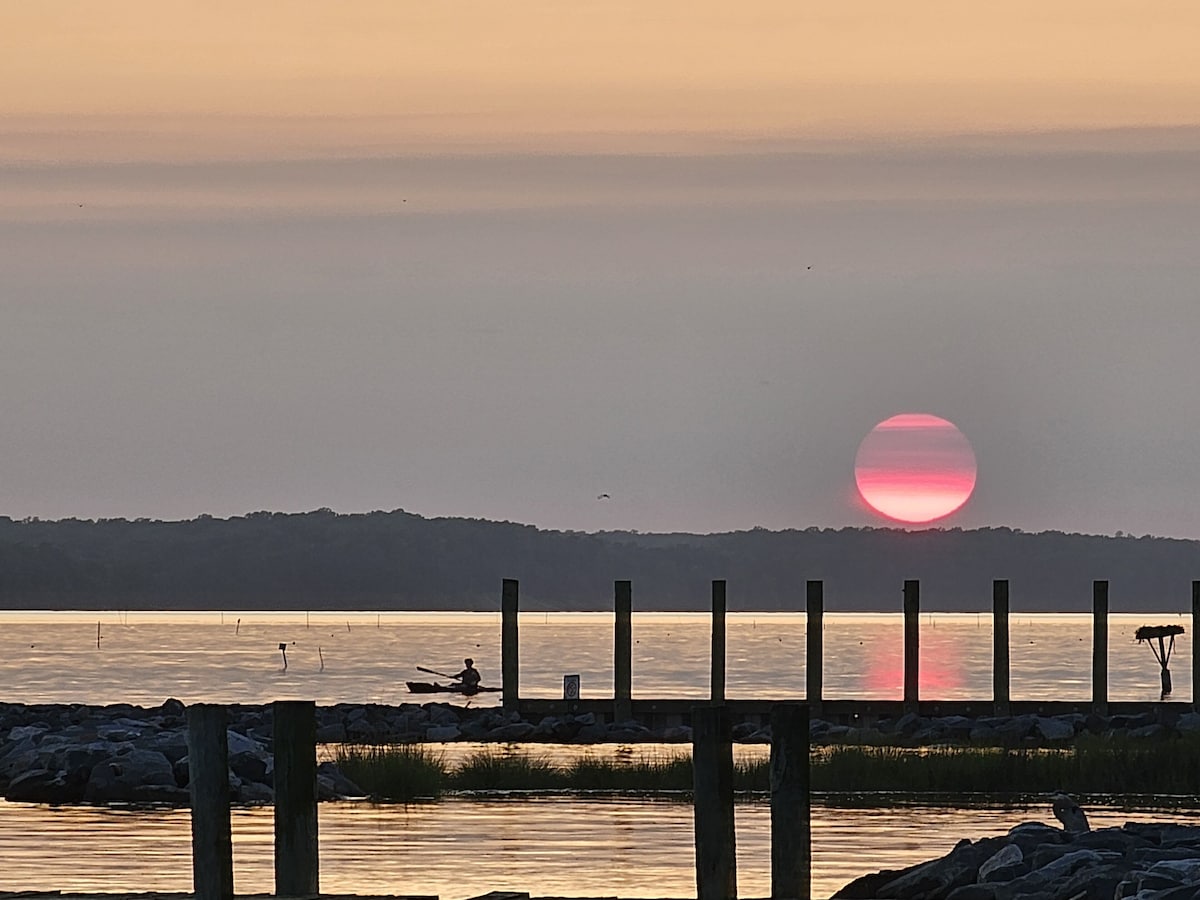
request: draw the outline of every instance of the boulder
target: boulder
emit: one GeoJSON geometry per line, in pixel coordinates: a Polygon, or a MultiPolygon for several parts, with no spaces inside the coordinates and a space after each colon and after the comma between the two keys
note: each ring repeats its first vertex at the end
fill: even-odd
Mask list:
{"type": "Polygon", "coordinates": [[[88,803],[103,804],[118,802],[137,802],[136,788],[148,787],[177,788],[173,767],[164,755],[156,751],[134,749],[121,755],[108,758],[93,767],[83,792],[83,799],[88,803]]]}

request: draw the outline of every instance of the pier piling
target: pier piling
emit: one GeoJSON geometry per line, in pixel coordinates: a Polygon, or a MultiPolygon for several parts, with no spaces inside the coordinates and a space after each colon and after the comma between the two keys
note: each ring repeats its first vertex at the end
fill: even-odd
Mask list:
{"type": "Polygon", "coordinates": [[[994,713],[998,716],[1008,716],[1010,709],[1010,650],[1009,627],[1009,581],[997,579],[993,581],[993,691],[994,713]]]}
{"type": "Polygon", "coordinates": [[[212,704],[195,704],[187,708],[187,736],[191,805],[193,888],[195,900],[233,900],[233,878],[227,733],[228,713],[224,706],[212,704]]]}
{"type": "Polygon", "coordinates": [[[502,623],[501,644],[502,700],[504,711],[516,711],[519,707],[519,661],[518,608],[519,584],[516,579],[503,579],[501,605],[502,623]]]}
{"type": "Polygon", "coordinates": [[[811,892],[810,752],[809,707],[805,703],[777,703],[771,710],[770,720],[772,733],[769,762],[771,826],[771,900],[810,900],[811,892]]]}
{"type": "Polygon", "coordinates": [[[273,706],[275,817],[275,841],[274,864],[276,896],[309,896],[319,894],[319,878],[316,761],[316,724],[314,701],[275,701],[273,706]]]}
{"type": "Polygon", "coordinates": [[[711,588],[712,616],[710,697],[712,703],[723,703],[725,699],[726,667],[726,580],[713,580],[711,588]]]}
{"type": "Polygon", "coordinates": [[[820,715],[823,696],[823,582],[819,580],[809,580],[806,584],[806,699],[811,712],[820,715]]]}
{"type": "Polygon", "coordinates": [[[1108,618],[1109,600],[1108,595],[1109,581],[1096,579],[1093,583],[1093,625],[1092,700],[1093,711],[1100,715],[1107,715],[1108,701],[1108,618]]]}
{"type": "Polygon", "coordinates": [[[1192,702],[1194,710],[1200,711],[1200,644],[1197,629],[1200,625],[1200,580],[1193,580],[1192,585],[1192,702]]]}
{"type": "Polygon", "coordinates": [[[632,600],[631,580],[617,580],[614,585],[615,620],[614,627],[614,703],[613,714],[615,722],[628,722],[632,717],[631,695],[632,677],[631,655],[632,635],[631,622],[632,600]]]}
{"type": "Polygon", "coordinates": [[[914,713],[918,712],[919,698],[919,613],[920,609],[918,580],[905,580],[903,590],[904,642],[904,690],[903,698],[905,711],[914,713]]]}
{"type": "Polygon", "coordinates": [[[733,764],[731,727],[728,709],[722,705],[692,707],[693,742],[693,782],[697,900],[737,900],[735,835],[733,797],[733,764]]]}

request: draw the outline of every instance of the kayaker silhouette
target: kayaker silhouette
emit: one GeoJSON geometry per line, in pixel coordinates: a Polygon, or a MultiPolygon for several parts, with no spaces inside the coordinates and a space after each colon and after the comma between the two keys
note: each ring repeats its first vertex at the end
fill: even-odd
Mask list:
{"type": "Polygon", "coordinates": [[[463,670],[452,677],[461,683],[461,688],[464,695],[472,695],[478,692],[479,687],[481,680],[481,675],[474,666],[473,659],[467,657],[464,661],[465,667],[463,670]]]}

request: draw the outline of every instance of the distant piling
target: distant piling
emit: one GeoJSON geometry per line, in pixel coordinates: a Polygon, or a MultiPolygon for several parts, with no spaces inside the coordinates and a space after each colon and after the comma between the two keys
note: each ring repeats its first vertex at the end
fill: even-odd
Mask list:
{"type": "Polygon", "coordinates": [[[693,788],[697,900],[737,900],[735,829],[734,825],[732,736],[728,708],[723,705],[693,706],[692,715],[693,739],[693,788]]]}
{"type": "Polygon", "coordinates": [[[614,699],[613,716],[615,722],[628,722],[632,717],[632,666],[631,662],[632,650],[632,632],[631,623],[632,601],[632,588],[630,580],[616,580],[614,584],[614,699]]]}
{"type": "Polygon", "coordinates": [[[1107,715],[1108,701],[1108,634],[1109,584],[1108,580],[1095,580],[1093,584],[1093,637],[1092,682],[1092,709],[1099,715],[1107,715]]]}
{"type": "Polygon", "coordinates": [[[275,895],[292,897],[319,894],[319,868],[316,770],[316,724],[314,701],[276,701],[272,704],[273,724],[275,811],[275,895]]]}
{"type": "Polygon", "coordinates": [[[1010,710],[1010,650],[1009,627],[1009,580],[993,580],[993,691],[994,713],[998,716],[1007,716],[1010,710]]]}
{"type": "Polygon", "coordinates": [[[726,673],[726,580],[712,580],[711,591],[712,619],[711,628],[711,655],[710,698],[712,703],[723,703],[725,699],[726,673]]]}
{"type": "Polygon", "coordinates": [[[905,712],[917,713],[919,704],[919,614],[920,610],[919,591],[919,580],[905,580],[903,588],[904,648],[903,700],[905,712]]]}
{"type": "Polygon", "coordinates": [[[501,643],[502,693],[503,708],[507,711],[519,710],[519,643],[518,630],[519,584],[516,579],[503,579],[501,603],[502,625],[501,643]]]}
{"type": "Polygon", "coordinates": [[[233,900],[233,874],[227,732],[228,715],[225,706],[211,704],[194,704],[187,708],[187,739],[191,805],[193,888],[195,900],[233,900]]]}
{"type": "Polygon", "coordinates": [[[806,584],[806,698],[810,711],[815,714],[820,714],[823,696],[823,582],[819,580],[809,580],[806,584]]]}
{"type": "Polygon", "coordinates": [[[810,724],[808,704],[778,703],[772,707],[770,718],[772,736],[769,761],[771,828],[771,897],[775,900],[811,900],[810,724]]]}
{"type": "Polygon", "coordinates": [[[1194,580],[1192,585],[1192,701],[1194,710],[1200,711],[1200,634],[1197,630],[1200,626],[1200,580],[1194,580]]]}

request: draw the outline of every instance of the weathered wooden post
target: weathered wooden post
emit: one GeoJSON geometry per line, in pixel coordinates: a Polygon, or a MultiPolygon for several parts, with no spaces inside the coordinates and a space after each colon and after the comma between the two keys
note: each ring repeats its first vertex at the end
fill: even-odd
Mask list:
{"type": "Polygon", "coordinates": [[[632,603],[631,596],[631,581],[618,579],[615,583],[614,671],[614,703],[613,714],[615,722],[626,722],[632,718],[631,690],[632,683],[631,650],[632,641],[631,618],[632,603]]]}
{"type": "Polygon", "coordinates": [[[733,798],[733,763],[731,729],[728,709],[723,705],[696,706],[692,709],[694,797],[695,857],[697,884],[697,900],[737,900],[735,836],[733,798]]]}
{"type": "Polygon", "coordinates": [[[811,881],[810,759],[809,708],[807,704],[777,703],[771,709],[770,785],[771,823],[771,897],[775,900],[810,900],[811,881]]]}
{"type": "Polygon", "coordinates": [[[725,699],[726,665],[726,580],[713,580],[711,588],[712,616],[710,696],[713,703],[723,703],[725,699]]]}
{"type": "Polygon", "coordinates": [[[820,715],[823,697],[823,582],[819,580],[809,580],[806,584],[806,699],[811,712],[820,715]]]}
{"type": "Polygon", "coordinates": [[[305,896],[319,894],[319,862],[317,808],[315,703],[311,701],[275,701],[272,706],[273,726],[275,813],[275,849],[274,853],[275,891],[276,896],[305,896]]]}
{"type": "Polygon", "coordinates": [[[223,705],[197,704],[187,708],[187,740],[190,783],[194,900],[233,900],[233,875],[228,764],[227,711],[223,705]]]}
{"type": "Polygon", "coordinates": [[[1099,715],[1107,715],[1108,649],[1108,590],[1109,584],[1107,580],[1096,580],[1093,584],[1093,650],[1092,673],[1093,696],[1092,700],[1093,710],[1099,715]]]}
{"type": "Polygon", "coordinates": [[[1200,635],[1197,631],[1200,626],[1200,580],[1193,580],[1192,585],[1192,701],[1194,710],[1200,711],[1200,635]]]}
{"type": "Polygon", "coordinates": [[[905,580],[903,591],[904,637],[904,708],[906,712],[918,713],[919,694],[919,580],[905,580]]]}
{"type": "Polygon", "coordinates": [[[993,684],[994,714],[998,716],[1007,716],[1010,712],[1010,650],[1009,627],[1009,581],[1005,580],[993,580],[993,684]]]}
{"type": "Polygon", "coordinates": [[[503,579],[501,604],[502,620],[501,650],[502,684],[502,696],[503,708],[507,711],[515,711],[519,709],[519,650],[518,627],[518,604],[519,584],[516,579],[503,579]]]}

